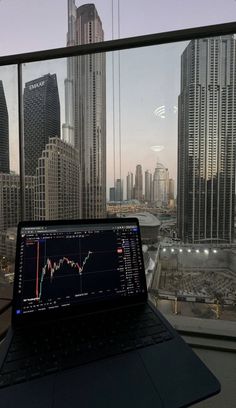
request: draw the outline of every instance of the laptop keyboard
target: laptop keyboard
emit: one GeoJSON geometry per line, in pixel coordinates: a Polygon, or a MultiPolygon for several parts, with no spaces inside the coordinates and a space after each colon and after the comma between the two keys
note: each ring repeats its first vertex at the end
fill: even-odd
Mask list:
{"type": "Polygon", "coordinates": [[[104,312],[59,322],[48,325],[40,326],[40,330],[35,334],[35,329],[27,332],[17,332],[14,337],[0,373],[0,387],[2,387],[22,382],[59,371],[74,367],[111,356],[170,340],[173,336],[159,319],[148,306],[140,305],[139,306],[116,310],[111,312],[104,312]]]}

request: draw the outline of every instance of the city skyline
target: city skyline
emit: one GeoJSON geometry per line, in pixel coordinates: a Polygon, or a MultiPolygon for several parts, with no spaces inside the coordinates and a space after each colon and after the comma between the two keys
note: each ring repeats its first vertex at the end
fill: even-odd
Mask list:
{"type": "MultiPolygon", "coordinates": [[[[180,64],[175,64],[180,58],[182,50],[186,47],[186,43],[179,43],[177,44],[167,44],[162,46],[146,47],[142,49],[133,49],[120,52],[121,60],[121,95],[122,117],[121,129],[122,141],[126,141],[122,144],[121,161],[118,156],[119,151],[116,147],[117,154],[115,166],[116,167],[115,174],[113,174],[113,151],[111,133],[111,118],[112,107],[110,103],[107,107],[107,132],[109,137],[107,137],[107,199],[108,197],[109,186],[112,186],[114,178],[120,177],[124,178],[128,171],[133,168],[133,164],[140,161],[149,163],[145,166],[148,170],[155,165],[158,157],[165,167],[168,167],[172,177],[177,181],[177,109],[176,111],[178,91],[180,86],[180,81],[173,80],[173,64],[176,68],[176,72],[180,72],[180,64]],[[141,57],[149,61],[148,67],[143,73],[143,66],[137,68],[137,61],[141,57]],[[138,86],[136,93],[131,92],[133,85],[141,75],[144,83],[138,86]],[[164,149],[158,153],[152,150],[152,146],[157,144],[163,145],[164,149]],[[166,60],[165,76],[164,78],[162,70],[159,71],[160,60],[163,65],[166,60]],[[165,100],[159,100],[159,104],[154,105],[157,96],[165,94],[165,100]],[[158,105],[162,108],[162,115],[158,115],[158,105]],[[145,101],[145,106],[143,101],[144,97],[140,95],[150,96],[145,101]],[[137,107],[136,115],[132,115],[132,110],[137,107]],[[135,72],[134,76],[130,79],[130,71],[135,72]],[[136,136],[136,140],[130,137],[132,133],[136,136]],[[140,121],[137,126],[136,121],[140,116],[140,121]],[[126,87],[129,82],[132,82],[132,86],[126,87]],[[140,127],[141,120],[145,124],[140,127]],[[120,160],[122,165],[121,170],[119,167],[120,160]],[[153,90],[151,87],[151,83],[154,84],[153,90]],[[130,68],[126,69],[125,63],[130,68]],[[171,80],[173,86],[169,85],[171,80]],[[132,154],[135,148],[135,155],[132,154]],[[133,101],[137,102],[136,106],[133,101]],[[136,70],[132,69],[136,66],[136,70]]],[[[61,124],[65,123],[63,120],[63,114],[65,102],[61,90],[64,85],[65,75],[62,83],[62,79],[58,85],[62,110],[62,115],[61,124]]],[[[35,64],[27,64],[24,77],[36,75],[33,72],[35,67],[37,73],[37,68],[35,64]]],[[[111,102],[111,83],[110,72],[107,76],[108,89],[107,94],[107,100],[111,102]]],[[[111,53],[107,53],[107,61],[109,62],[108,71],[111,69],[111,53]]],[[[116,122],[116,135],[118,132],[118,127],[116,122]]],[[[52,67],[57,65],[57,63],[52,62],[52,67]]],[[[44,62],[41,68],[45,73],[46,69],[43,70],[44,62]]],[[[51,64],[45,62],[46,67],[51,64]]],[[[117,140],[115,144],[119,144],[117,140]]]]}
{"type": "MultiPolygon", "coordinates": [[[[98,53],[21,64],[20,76],[17,72],[17,65],[0,66],[0,124],[5,123],[8,144],[2,139],[10,164],[0,176],[0,253],[13,268],[17,224],[20,220],[71,219],[102,217],[135,217],[139,219],[144,258],[147,276],[151,283],[150,264],[158,275],[156,288],[166,301],[166,291],[170,291],[177,301],[187,299],[193,308],[198,300],[211,303],[220,297],[232,302],[233,289],[235,302],[235,274],[236,212],[235,204],[236,110],[234,113],[236,56],[235,34],[220,37],[204,38],[98,53]],[[19,169],[19,97],[23,108],[21,129],[23,133],[21,175],[19,169]]],[[[213,20],[221,0],[200,1],[193,6],[193,0],[184,0],[178,6],[169,0],[162,6],[168,11],[166,21],[161,21],[162,8],[155,0],[150,0],[149,6],[140,0],[117,1],[97,0],[92,5],[79,0],[58,0],[58,7],[44,0],[34,10],[33,18],[29,18],[34,0],[22,0],[21,6],[17,5],[19,21],[25,5],[25,31],[30,29],[31,37],[28,46],[35,50],[33,21],[45,24],[45,31],[41,29],[42,48],[93,43],[129,35],[139,35],[188,27],[182,26],[187,8],[197,12],[185,20],[192,28],[198,16],[202,26],[224,21],[213,20]],[[63,19],[57,18],[57,10],[64,14],[63,19]],[[49,41],[43,42],[46,31],[49,41]]],[[[236,2],[229,0],[230,17],[236,9],[236,2]]],[[[9,32],[10,48],[13,41],[20,47],[18,39],[9,32]]],[[[0,9],[6,13],[6,0],[1,0],[0,9]]],[[[5,49],[5,44],[0,44],[0,52],[5,49]]],[[[16,19],[12,10],[12,26],[16,19]]],[[[28,50],[20,48],[19,53],[28,50]]]]}
{"type": "MultiPolygon", "coordinates": [[[[169,47],[168,44],[156,48],[160,57],[150,59],[146,52],[142,56],[142,50],[138,51],[140,58],[131,67],[133,81],[131,85],[126,79],[125,65],[129,66],[133,56],[128,60],[127,52],[124,52],[125,59],[122,63],[123,50],[121,54],[121,74],[124,68],[124,73],[121,77],[122,92],[127,88],[129,100],[139,81],[141,73],[138,71],[143,70],[142,80],[145,79],[144,85],[140,91],[148,107],[148,115],[155,116],[155,128],[150,129],[145,124],[138,106],[137,110],[136,123],[124,123],[122,135],[122,141],[126,140],[128,144],[135,144],[134,140],[138,138],[138,143],[135,147],[139,156],[138,161],[145,155],[145,160],[154,164],[156,160],[154,153],[149,150],[152,145],[165,142],[165,149],[160,155],[160,159],[167,166],[169,155],[174,169],[169,168],[172,173],[176,173],[177,165],[175,143],[172,137],[173,133],[177,134],[176,115],[173,111],[177,104],[177,96],[179,92],[179,77],[180,69],[178,60],[185,45],[176,43],[169,47]],[[154,85],[157,97],[149,104],[149,98],[145,90],[154,85]],[[166,117],[162,118],[152,114],[156,109],[165,105],[166,117]],[[149,67],[150,82],[146,80],[144,67],[146,60],[149,67]],[[140,137],[142,133],[147,140],[147,146],[141,149],[140,137]],[[167,97],[169,91],[173,91],[175,98],[167,97]],[[168,121],[173,125],[164,125],[168,121]],[[162,55],[166,48],[166,55],[162,55]],[[166,87],[162,85],[166,83],[166,87]]],[[[33,1],[26,6],[23,0],[19,6],[15,7],[10,3],[3,0],[0,4],[3,20],[0,30],[4,30],[3,39],[6,32],[8,41],[0,44],[0,51],[2,55],[66,45],[67,21],[67,0],[58,0],[56,11],[53,5],[43,1],[40,7],[33,1]],[[18,33],[23,36],[30,28],[35,35],[28,35],[21,41],[15,38],[5,25],[9,18],[8,13],[16,26],[25,21],[18,33]],[[42,12],[45,23],[43,33],[41,23],[39,29],[35,20],[30,18],[31,12],[40,16],[42,12]],[[53,24],[54,36],[46,35],[47,31],[53,24]],[[7,50],[3,47],[7,43],[7,50]],[[45,6],[48,10],[45,14],[45,6]]],[[[128,17],[134,5],[132,1],[120,3],[120,36],[138,35],[163,31],[230,21],[236,6],[233,0],[227,3],[227,8],[219,0],[214,2],[215,13],[211,12],[212,6],[200,0],[197,8],[194,2],[184,1],[182,5],[181,19],[172,18],[169,14],[170,7],[174,9],[177,5],[169,0],[160,9],[154,0],[150,2],[148,11],[141,1],[138,5],[137,12],[133,16],[131,25],[128,17]],[[149,14],[148,25],[139,23],[142,16],[142,10],[149,14]],[[200,10],[201,1],[205,11],[203,16],[200,10]]],[[[14,129],[10,129],[11,170],[19,171],[17,144],[18,146],[17,108],[15,101],[17,97],[17,83],[16,66],[6,67],[7,75],[3,72],[5,67],[1,67],[1,76],[7,77],[6,92],[6,97],[9,101],[10,127],[16,122],[14,129]],[[15,90],[10,89],[15,83],[15,90]]],[[[104,26],[105,40],[112,39],[111,20],[111,3],[100,0],[96,0],[95,4],[104,26]]],[[[23,77],[28,76],[25,81],[33,79],[42,74],[55,72],[55,65],[45,62],[39,74],[35,64],[27,64],[23,68],[23,77]],[[27,67],[35,71],[35,75],[27,67]],[[48,66],[52,67],[49,72],[48,66]]],[[[108,160],[113,157],[112,144],[109,140],[112,133],[112,107],[107,106],[107,152],[108,160]]],[[[118,167],[115,173],[111,175],[114,165],[109,161],[107,168],[108,187],[112,185],[114,179],[121,175],[118,167]]],[[[64,84],[66,65],[65,63],[64,77],[58,73],[59,90],[63,117],[64,91],[64,84]]],[[[114,38],[117,38],[117,2],[114,1],[114,38]]],[[[129,171],[127,159],[124,154],[123,162],[122,177],[129,171]]],[[[112,100],[109,90],[112,86],[109,72],[107,78],[108,87],[107,96],[108,101],[112,100]]],[[[135,109],[133,101],[129,103],[129,115],[131,119],[135,109]]],[[[121,102],[122,112],[121,119],[125,118],[126,105],[125,100],[121,102]]],[[[134,101],[141,106],[141,100],[135,95],[134,101]]],[[[86,1],[76,1],[77,6],[83,5],[86,1]]],[[[110,72],[111,60],[107,65],[110,72]]],[[[112,60],[108,53],[107,59],[112,60]]],[[[132,160],[131,155],[128,160],[132,160]]]]}
{"type": "Polygon", "coordinates": [[[157,208],[166,208],[170,205],[173,209],[175,206],[175,180],[169,176],[169,170],[161,162],[157,162],[153,170],[143,170],[142,164],[137,164],[135,168],[135,173],[129,172],[124,179],[116,178],[114,186],[109,188],[109,202],[114,201],[118,202],[127,201],[135,201],[140,203],[148,203],[157,208]],[[125,185],[124,181],[126,181],[126,188],[122,187],[125,185]]]}

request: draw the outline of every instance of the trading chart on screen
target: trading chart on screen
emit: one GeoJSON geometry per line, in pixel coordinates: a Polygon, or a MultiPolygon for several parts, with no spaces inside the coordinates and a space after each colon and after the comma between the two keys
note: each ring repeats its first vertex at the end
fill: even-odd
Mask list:
{"type": "Polygon", "coordinates": [[[35,310],[42,310],[68,306],[74,303],[83,303],[95,300],[134,295],[144,291],[141,278],[142,262],[137,226],[133,225],[115,226],[105,225],[90,225],[86,227],[76,226],[56,226],[38,229],[22,229],[21,239],[18,293],[22,301],[18,306],[17,313],[28,313],[35,310]]]}

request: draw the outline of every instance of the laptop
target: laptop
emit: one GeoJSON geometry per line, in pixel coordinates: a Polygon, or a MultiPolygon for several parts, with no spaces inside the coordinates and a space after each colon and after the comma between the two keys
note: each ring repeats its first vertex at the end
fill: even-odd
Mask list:
{"type": "Polygon", "coordinates": [[[48,408],[100,407],[171,408],[187,407],[219,392],[220,383],[160,313],[148,300],[139,224],[136,218],[95,219],[93,220],[45,221],[21,222],[18,227],[11,327],[0,348],[0,393],[1,407],[48,408]]]}

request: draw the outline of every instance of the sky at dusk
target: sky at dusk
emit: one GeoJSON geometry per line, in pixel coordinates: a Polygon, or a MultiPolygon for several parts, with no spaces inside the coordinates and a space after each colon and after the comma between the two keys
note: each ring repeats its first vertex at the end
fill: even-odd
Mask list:
{"type": "MultiPolygon", "coordinates": [[[[118,53],[114,53],[115,63],[115,98],[112,93],[112,53],[106,54],[107,97],[107,171],[108,187],[112,186],[114,177],[113,120],[113,101],[115,101],[115,132],[116,140],[115,155],[116,159],[115,178],[125,177],[128,171],[135,171],[135,167],[138,163],[143,165],[143,172],[147,169],[154,171],[156,160],[161,161],[169,170],[170,177],[176,179],[177,154],[177,101],[180,84],[180,57],[187,43],[177,43],[120,51],[120,106],[118,102],[118,53]],[[155,145],[163,145],[163,149],[158,155],[150,148],[155,145]],[[120,168],[119,135],[121,139],[121,170],[120,168]],[[160,114],[157,109],[163,107],[160,114]],[[121,127],[119,127],[119,112],[121,127]]],[[[233,21],[236,15],[236,0],[168,0],[164,1],[154,0],[143,1],[138,0],[113,0],[113,38],[118,38],[118,4],[120,4],[120,37],[125,37],[233,21]]],[[[67,0],[0,0],[0,55],[6,55],[66,46],[67,18],[67,0]]],[[[17,94],[16,69],[12,67],[0,67],[0,77],[3,81],[9,108],[11,156],[11,168],[17,170],[18,166],[17,137],[17,107],[16,100],[17,94]]],[[[57,73],[61,105],[61,122],[64,122],[64,79],[66,75],[66,60],[31,64],[23,67],[23,79],[27,81],[48,73],[57,73]]],[[[102,21],[106,41],[112,39],[112,0],[95,0],[95,4],[102,21]]],[[[76,1],[77,7],[86,1],[76,1]]]]}

